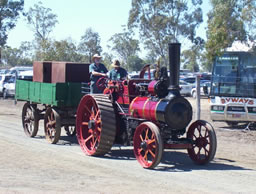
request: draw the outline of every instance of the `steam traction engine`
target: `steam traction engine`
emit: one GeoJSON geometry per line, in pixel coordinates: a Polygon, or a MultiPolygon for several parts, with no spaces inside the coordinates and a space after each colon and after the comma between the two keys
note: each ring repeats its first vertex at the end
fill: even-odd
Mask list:
{"type": "Polygon", "coordinates": [[[179,90],[180,46],[179,42],[174,44],[169,44],[170,72],[170,77],[168,77],[166,68],[161,68],[160,75],[158,80],[137,79],[126,80],[121,82],[109,82],[108,87],[104,90],[104,94],[97,94],[85,95],[81,100],[77,110],[76,124],[78,141],[83,151],[88,155],[92,155],[97,156],[107,154],[115,142],[123,145],[133,145],[136,158],[141,165],[145,168],[153,168],[157,166],[161,160],[164,149],[187,149],[190,157],[196,164],[206,164],[214,158],[216,150],[216,136],[213,127],[207,122],[202,120],[198,120],[190,124],[192,117],[192,108],[189,102],[185,98],[181,96],[179,90]]]}

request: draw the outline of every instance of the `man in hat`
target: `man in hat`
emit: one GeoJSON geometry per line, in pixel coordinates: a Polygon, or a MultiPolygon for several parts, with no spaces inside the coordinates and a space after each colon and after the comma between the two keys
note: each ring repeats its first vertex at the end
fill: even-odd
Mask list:
{"type": "Polygon", "coordinates": [[[93,64],[90,64],[89,69],[91,81],[90,85],[90,89],[91,93],[102,93],[103,91],[96,86],[97,81],[102,77],[107,77],[107,74],[106,74],[108,71],[104,64],[100,63],[100,61],[102,57],[100,55],[96,54],[92,57],[93,64]]]}
{"type": "Polygon", "coordinates": [[[126,70],[124,68],[120,67],[120,62],[118,60],[114,60],[111,66],[114,67],[109,73],[109,78],[112,80],[122,80],[126,79],[128,74],[126,70]]]}

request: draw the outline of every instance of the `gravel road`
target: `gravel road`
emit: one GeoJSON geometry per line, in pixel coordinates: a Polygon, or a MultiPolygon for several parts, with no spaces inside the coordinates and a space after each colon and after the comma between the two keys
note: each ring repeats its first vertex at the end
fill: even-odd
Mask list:
{"type": "MultiPolygon", "coordinates": [[[[0,100],[0,193],[116,193],[247,193],[256,193],[256,131],[250,131],[239,129],[229,129],[225,123],[213,123],[209,119],[209,107],[207,99],[201,99],[202,118],[212,123],[214,127],[216,131],[218,144],[215,158],[212,162],[205,166],[199,166],[194,164],[188,156],[185,150],[177,150],[165,151],[161,163],[153,170],[147,170],[142,168],[134,157],[132,147],[124,147],[114,146],[110,153],[103,157],[93,157],[85,156],[81,150],[77,142],[76,137],[69,137],[65,135],[65,131],[62,130],[61,140],[55,145],[48,144],[44,137],[43,128],[43,124],[40,120],[40,126],[38,134],[35,138],[28,138],[23,131],[21,120],[21,113],[23,102],[19,102],[15,106],[12,100],[0,100]]],[[[189,98],[190,103],[195,107],[195,99],[189,98]]]]}

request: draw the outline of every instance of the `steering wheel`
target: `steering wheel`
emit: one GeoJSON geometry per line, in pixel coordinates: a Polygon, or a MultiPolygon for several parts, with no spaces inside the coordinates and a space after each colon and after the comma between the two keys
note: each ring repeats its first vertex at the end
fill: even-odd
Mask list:
{"type": "Polygon", "coordinates": [[[100,77],[96,83],[96,86],[98,89],[103,91],[108,85],[108,78],[106,77],[101,77],[101,79],[100,77]]]}

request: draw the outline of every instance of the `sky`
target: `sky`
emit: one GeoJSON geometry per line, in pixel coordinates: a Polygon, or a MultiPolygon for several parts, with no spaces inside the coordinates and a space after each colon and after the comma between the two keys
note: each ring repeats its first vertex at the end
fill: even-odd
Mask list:
{"type": "MultiPolygon", "coordinates": [[[[70,38],[77,44],[80,40],[81,36],[83,36],[87,28],[92,28],[92,30],[98,33],[101,39],[101,45],[103,49],[103,52],[108,52],[107,45],[111,43],[107,41],[116,33],[121,33],[123,28],[122,26],[127,24],[129,12],[131,8],[131,0],[61,0],[41,0],[44,7],[52,9],[52,12],[57,15],[58,22],[53,31],[50,35],[50,37],[56,40],[61,40],[65,39],[70,38]]],[[[20,17],[15,28],[10,31],[8,36],[7,45],[13,48],[18,48],[22,41],[32,41],[34,37],[33,32],[27,24],[24,17],[20,17]]],[[[198,31],[199,35],[205,38],[205,30],[207,18],[206,19],[206,14],[209,10],[208,0],[204,0],[203,6],[204,16],[204,24],[199,27],[198,31]]],[[[24,8],[27,12],[31,6],[32,8],[34,4],[39,2],[39,0],[25,0],[24,8]]]]}

